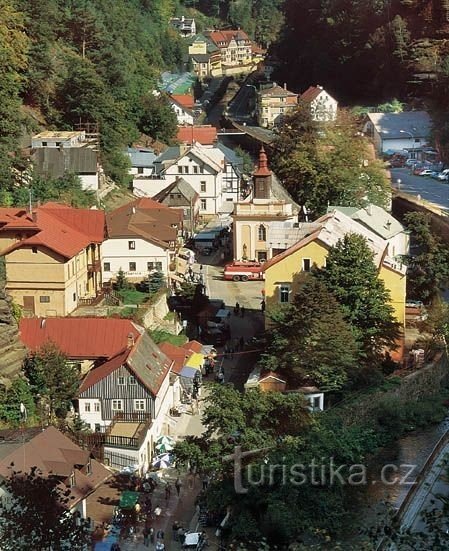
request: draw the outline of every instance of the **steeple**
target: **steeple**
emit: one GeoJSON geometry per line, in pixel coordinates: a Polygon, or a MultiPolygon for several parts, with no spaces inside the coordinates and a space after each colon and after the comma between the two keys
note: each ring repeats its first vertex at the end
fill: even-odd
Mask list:
{"type": "Polygon", "coordinates": [[[253,174],[254,191],[253,195],[254,199],[266,199],[270,198],[271,192],[271,178],[272,174],[268,167],[268,161],[267,156],[262,145],[259,155],[258,167],[253,174]]]}

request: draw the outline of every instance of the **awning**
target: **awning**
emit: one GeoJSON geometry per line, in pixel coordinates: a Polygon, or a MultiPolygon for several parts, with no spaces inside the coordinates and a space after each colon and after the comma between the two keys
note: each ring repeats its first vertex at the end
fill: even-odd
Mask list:
{"type": "Polygon", "coordinates": [[[194,353],[188,360],[185,364],[186,367],[192,367],[190,368],[200,369],[203,367],[204,361],[204,355],[199,353],[194,353]]]}
{"type": "Polygon", "coordinates": [[[119,507],[125,509],[129,509],[134,508],[139,499],[139,494],[140,493],[127,490],[122,493],[120,498],[119,507]]]}
{"type": "Polygon", "coordinates": [[[215,315],[215,317],[222,318],[227,318],[230,312],[230,310],[226,309],[219,309],[215,315]]]}
{"type": "Polygon", "coordinates": [[[198,370],[199,369],[186,366],[184,366],[181,371],[179,376],[190,379],[194,379],[197,373],[198,373],[198,370]]]}

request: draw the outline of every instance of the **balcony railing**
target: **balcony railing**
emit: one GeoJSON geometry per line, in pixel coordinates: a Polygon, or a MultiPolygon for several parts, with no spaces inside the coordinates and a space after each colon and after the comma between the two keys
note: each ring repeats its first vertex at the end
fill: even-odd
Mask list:
{"type": "Polygon", "coordinates": [[[88,273],[100,272],[101,270],[101,265],[100,260],[94,260],[92,263],[88,263],[87,266],[88,273]]]}

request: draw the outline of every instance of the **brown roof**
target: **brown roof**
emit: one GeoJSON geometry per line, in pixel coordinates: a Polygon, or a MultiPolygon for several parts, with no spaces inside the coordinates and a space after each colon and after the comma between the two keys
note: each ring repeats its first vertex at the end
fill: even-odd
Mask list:
{"type": "Polygon", "coordinates": [[[230,42],[233,38],[237,40],[243,40],[249,43],[251,42],[248,36],[244,31],[240,30],[221,30],[217,31],[212,31],[205,33],[219,48],[228,47],[230,42]],[[224,43],[224,45],[221,44],[224,43]]]}
{"type": "Polygon", "coordinates": [[[217,129],[210,125],[194,126],[188,125],[186,126],[179,126],[178,128],[177,139],[179,142],[191,144],[195,142],[198,142],[203,145],[210,145],[214,144],[217,140],[217,129]]]}
{"type": "Polygon", "coordinates": [[[183,107],[188,109],[192,109],[194,105],[194,99],[192,95],[186,94],[171,94],[170,97],[172,98],[179,104],[183,107]]]}
{"type": "Polygon", "coordinates": [[[28,236],[10,246],[4,253],[24,247],[43,247],[51,250],[66,258],[72,258],[91,243],[100,243],[104,240],[105,228],[105,215],[103,210],[78,209],[55,203],[48,203],[34,210],[33,216],[23,209],[13,214],[13,209],[6,209],[0,208],[0,231],[23,228],[30,232],[28,236]]]}
{"type": "Polygon", "coordinates": [[[70,499],[69,506],[72,507],[91,493],[112,475],[101,463],[90,457],[89,451],[83,450],[52,425],[44,430],[0,460],[0,475],[7,479],[15,471],[29,472],[33,467],[37,467],[43,476],[55,475],[61,478],[61,489],[65,491],[70,490],[70,499]],[[75,473],[75,486],[69,488],[66,483],[72,473],[75,473]],[[90,458],[91,474],[87,475],[85,468],[90,458]]]}
{"type": "Polygon", "coordinates": [[[297,97],[297,94],[294,93],[278,85],[276,85],[270,88],[261,89],[258,93],[262,96],[273,97],[297,97]]]}
{"type": "Polygon", "coordinates": [[[140,334],[139,328],[128,319],[102,318],[83,318],[72,317],[68,318],[50,318],[46,319],[36,318],[22,318],[19,323],[20,337],[24,345],[31,351],[41,348],[46,342],[53,342],[69,359],[105,359],[113,357],[126,348],[129,334],[133,335],[135,341],[140,334]]]}
{"type": "Polygon", "coordinates": [[[183,367],[192,354],[192,352],[185,349],[185,348],[174,345],[168,342],[164,342],[159,345],[160,350],[171,360],[174,362],[172,368],[172,372],[179,375],[183,367]]]}
{"type": "Polygon", "coordinates": [[[319,86],[311,86],[300,96],[300,100],[306,102],[310,102],[316,99],[323,90],[323,88],[319,86]]]}
{"type": "Polygon", "coordinates": [[[173,362],[161,351],[148,334],[145,332],[139,336],[133,347],[126,349],[101,365],[91,370],[87,375],[83,381],[80,388],[80,395],[86,390],[93,386],[119,368],[124,364],[148,391],[154,396],[156,396],[165,378],[169,372],[173,362]]]}
{"type": "Polygon", "coordinates": [[[176,241],[177,235],[177,227],[171,227],[181,224],[183,216],[182,211],[174,209],[148,198],[140,198],[117,209],[107,214],[107,221],[108,235],[110,238],[127,237],[140,237],[156,244],[162,247],[168,248],[168,243],[176,241]]]}
{"type": "Polygon", "coordinates": [[[203,348],[203,345],[198,341],[194,340],[186,342],[182,346],[182,347],[195,353],[201,353],[203,348]]]}
{"type": "Polygon", "coordinates": [[[268,167],[268,160],[263,146],[262,146],[259,153],[258,168],[254,171],[253,175],[256,176],[269,176],[272,174],[268,167]]]}

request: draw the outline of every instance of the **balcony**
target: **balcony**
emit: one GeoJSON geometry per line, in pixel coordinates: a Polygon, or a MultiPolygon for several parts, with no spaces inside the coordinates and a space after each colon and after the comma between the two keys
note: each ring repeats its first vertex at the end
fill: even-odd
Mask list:
{"type": "Polygon", "coordinates": [[[91,263],[88,263],[87,265],[87,269],[88,273],[100,272],[101,270],[101,264],[100,260],[95,260],[91,263]]]}

